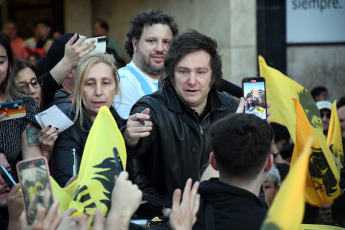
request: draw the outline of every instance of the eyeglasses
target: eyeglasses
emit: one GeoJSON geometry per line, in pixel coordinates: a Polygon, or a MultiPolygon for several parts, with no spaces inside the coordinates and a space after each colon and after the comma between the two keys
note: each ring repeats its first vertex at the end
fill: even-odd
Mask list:
{"type": "Polygon", "coordinates": [[[37,78],[32,78],[30,82],[22,82],[18,84],[18,87],[28,92],[30,89],[29,90],[29,85],[30,85],[34,88],[39,88],[40,86],[40,84],[37,78]]]}
{"type": "Polygon", "coordinates": [[[329,113],[321,113],[321,117],[322,119],[325,115],[329,120],[331,116],[331,114],[329,113]]]}

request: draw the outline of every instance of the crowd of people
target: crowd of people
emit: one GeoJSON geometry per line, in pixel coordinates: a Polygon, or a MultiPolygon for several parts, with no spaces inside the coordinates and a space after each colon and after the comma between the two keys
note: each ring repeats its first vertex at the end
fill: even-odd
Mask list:
{"type": "MultiPolygon", "coordinates": [[[[123,172],[118,176],[112,193],[111,206],[106,218],[102,219],[101,211],[96,211],[93,225],[94,229],[142,229],[138,225],[130,223],[131,219],[152,219],[157,216],[163,219],[162,224],[150,227],[162,229],[260,229],[275,196],[288,173],[293,149],[293,144],[286,127],[259,118],[252,114],[244,114],[244,109],[261,105],[258,98],[244,100],[241,88],[223,79],[222,62],[217,43],[214,39],[194,30],[178,33],[178,26],[174,21],[174,17],[160,10],[151,9],[136,14],[131,20],[125,48],[132,61],[118,70],[121,54],[115,41],[108,38],[107,53],[89,54],[95,47],[94,41],[85,42],[86,38],[75,33],[68,33],[54,38],[50,37],[51,27],[49,22],[39,21],[35,27],[35,36],[25,41],[16,36],[15,22],[7,22],[0,34],[0,103],[22,99],[26,110],[26,117],[2,121],[6,113],[0,114],[0,162],[18,182],[16,163],[20,160],[44,155],[49,162],[50,174],[61,187],[68,185],[75,176],[74,164],[79,169],[88,135],[101,107],[108,107],[122,133],[127,149],[127,172],[123,172]],[[57,127],[47,124],[41,128],[34,115],[54,105],[61,109],[75,124],[59,134],[57,127]],[[146,197],[157,197],[156,203],[146,197]],[[36,62],[30,59],[35,52],[36,62]]],[[[0,181],[0,229],[87,229],[87,216],[75,217],[71,208],[61,215],[58,199],[47,211],[38,205],[36,219],[32,224],[28,224],[22,201],[22,193],[18,183],[11,190],[1,176],[0,181]]],[[[306,209],[304,223],[333,225],[345,227],[345,206],[343,193],[332,206],[326,204],[320,208],[312,207],[306,209]]],[[[331,103],[321,86],[311,91],[322,118],[325,136],[327,135],[331,111],[331,103]]],[[[345,98],[341,97],[337,105],[343,141],[345,137],[345,98]]],[[[95,36],[108,36],[109,26],[104,20],[97,20],[93,27],[95,36]]],[[[341,189],[345,189],[345,176],[342,170],[341,189]]],[[[270,108],[269,97],[264,106],[270,108]]]]}

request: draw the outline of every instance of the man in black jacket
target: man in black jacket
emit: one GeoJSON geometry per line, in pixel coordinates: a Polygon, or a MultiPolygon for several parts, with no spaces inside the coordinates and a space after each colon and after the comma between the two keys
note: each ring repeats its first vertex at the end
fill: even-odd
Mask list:
{"type": "Polygon", "coordinates": [[[216,40],[192,30],[173,38],[164,62],[164,75],[163,87],[154,93],[143,97],[132,107],[131,114],[140,112],[127,122],[127,127],[124,134],[127,146],[127,153],[129,157],[139,157],[129,161],[128,168],[131,174],[133,181],[139,185],[143,192],[158,196],[163,196],[170,199],[175,188],[182,188],[189,177],[198,181],[208,164],[209,155],[211,148],[208,142],[207,132],[210,125],[217,120],[237,110],[238,103],[233,97],[225,93],[218,92],[218,88],[222,80],[222,62],[217,50],[216,40]],[[137,140],[132,142],[127,141],[128,136],[137,140]],[[139,122],[140,118],[147,121],[139,122]]]}
{"type": "Polygon", "coordinates": [[[219,179],[213,178],[201,183],[198,191],[201,198],[199,211],[197,215],[197,221],[192,229],[227,229],[246,230],[259,229],[266,215],[267,211],[266,207],[258,197],[261,186],[265,180],[267,172],[271,169],[273,161],[273,157],[270,153],[270,149],[274,134],[273,130],[267,122],[251,114],[236,113],[228,116],[215,122],[209,129],[209,138],[213,151],[210,155],[210,164],[214,170],[219,171],[219,179]]]}

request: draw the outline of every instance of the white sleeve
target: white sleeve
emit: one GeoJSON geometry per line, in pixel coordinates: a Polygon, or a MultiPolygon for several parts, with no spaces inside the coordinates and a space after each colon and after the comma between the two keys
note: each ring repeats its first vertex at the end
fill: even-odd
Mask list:
{"type": "Polygon", "coordinates": [[[143,96],[141,91],[142,91],[137,85],[135,82],[125,77],[120,79],[120,90],[121,94],[119,92],[119,94],[115,96],[114,102],[115,104],[115,108],[120,116],[124,119],[127,119],[130,113],[130,111],[133,105],[143,96]],[[121,95],[121,98],[119,96],[121,95]]]}

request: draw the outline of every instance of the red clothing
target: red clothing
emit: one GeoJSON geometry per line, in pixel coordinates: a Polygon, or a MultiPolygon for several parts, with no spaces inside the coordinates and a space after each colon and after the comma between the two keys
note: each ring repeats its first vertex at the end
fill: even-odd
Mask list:
{"type": "Polygon", "coordinates": [[[28,53],[25,48],[25,41],[22,39],[18,37],[15,38],[15,39],[11,41],[11,47],[14,55],[22,58],[27,59],[29,54],[28,53]]]}

